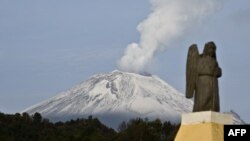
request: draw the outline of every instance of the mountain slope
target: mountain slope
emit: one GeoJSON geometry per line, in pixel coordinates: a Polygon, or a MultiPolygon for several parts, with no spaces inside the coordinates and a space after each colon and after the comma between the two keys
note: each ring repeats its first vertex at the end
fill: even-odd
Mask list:
{"type": "MultiPolygon", "coordinates": [[[[62,121],[84,117],[85,118],[91,115],[100,119],[105,124],[116,129],[120,123],[136,117],[154,119],[158,118],[164,121],[180,122],[181,114],[192,111],[193,101],[185,98],[184,95],[179,92],[158,77],[147,74],[142,75],[138,74],[123,72],[116,70],[115,71],[108,73],[94,75],[87,80],[58,95],[38,104],[24,110],[23,112],[27,112],[30,114],[37,112],[41,113],[43,117],[48,118],[53,121],[62,121]]],[[[227,113],[232,115],[235,124],[244,124],[244,121],[233,111],[227,113]]]]}
{"type": "Polygon", "coordinates": [[[233,123],[236,125],[240,125],[247,124],[246,122],[242,120],[240,116],[235,112],[232,110],[229,112],[223,112],[226,114],[231,114],[233,119],[233,123]]]}
{"type": "Polygon", "coordinates": [[[51,119],[55,121],[62,120],[67,120],[71,118],[85,117],[90,115],[98,117],[105,123],[113,127],[117,125],[124,120],[137,117],[153,119],[154,118],[159,118],[163,120],[169,120],[173,122],[180,122],[181,113],[183,113],[191,111],[193,102],[187,99],[180,93],[161,79],[156,76],[146,75],[141,75],[132,73],[122,72],[116,70],[110,73],[100,74],[92,76],[87,80],[66,91],[39,104],[33,106],[23,111],[32,114],[39,111],[43,116],[51,119]]]}

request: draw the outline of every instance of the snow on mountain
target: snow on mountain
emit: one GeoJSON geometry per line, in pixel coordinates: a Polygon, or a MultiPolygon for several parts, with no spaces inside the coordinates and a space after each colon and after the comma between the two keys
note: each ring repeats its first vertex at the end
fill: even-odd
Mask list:
{"type": "Polygon", "coordinates": [[[189,112],[191,111],[193,103],[191,100],[185,98],[184,95],[179,92],[158,77],[147,74],[141,75],[139,74],[123,72],[116,70],[110,73],[100,74],[92,76],[87,80],[66,91],[39,104],[33,106],[23,111],[32,114],[39,111],[43,116],[55,121],[64,120],[68,120],[72,118],[86,117],[90,115],[100,118],[101,121],[112,127],[117,127],[122,121],[137,117],[153,119],[158,118],[164,120],[169,120],[173,122],[179,122],[182,113],[189,112]]]}
{"type": "Polygon", "coordinates": [[[225,112],[225,114],[231,114],[233,119],[233,123],[236,125],[248,124],[246,122],[242,120],[240,116],[235,112],[232,110],[229,112],[225,112]]]}
{"type": "MultiPolygon", "coordinates": [[[[103,123],[116,129],[122,121],[126,121],[130,119],[139,117],[142,118],[154,119],[158,118],[164,121],[180,122],[181,114],[192,111],[193,101],[185,98],[186,97],[158,77],[145,73],[141,75],[133,73],[123,72],[116,70],[115,71],[108,73],[94,75],[87,80],[58,95],[38,104],[26,109],[22,111],[31,114],[38,112],[42,114],[42,116],[48,118],[53,121],[62,121],[79,118],[86,118],[91,115],[94,117],[98,117],[103,123]]],[[[237,114],[233,112],[228,112],[234,116],[235,124],[244,123],[237,114]]]]}

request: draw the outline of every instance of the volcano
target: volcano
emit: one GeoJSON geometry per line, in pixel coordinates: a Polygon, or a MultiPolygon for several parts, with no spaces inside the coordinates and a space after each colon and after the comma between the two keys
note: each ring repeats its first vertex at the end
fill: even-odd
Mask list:
{"type": "Polygon", "coordinates": [[[45,101],[24,110],[23,112],[26,112],[30,114],[37,112],[41,113],[43,117],[45,117],[55,122],[58,121],[63,121],[80,118],[86,118],[89,116],[97,117],[102,122],[110,127],[117,128],[122,121],[127,121],[132,118],[138,118],[159,119],[163,121],[170,121],[175,123],[179,123],[181,118],[181,113],[192,112],[193,101],[185,98],[185,96],[157,76],[146,73],[140,74],[124,72],[116,70],[109,73],[104,73],[95,75],[68,90],[57,95],[45,101]]]}
{"type": "Polygon", "coordinates": [[[147,73],[139,74],[123,72],[116,70],[109,73],[98,74],[91,77],[87,80],[75,86],[70,89],[55,96],[45,101],[26,109],[22,111],[31,114],[38,112],[42,114],[42,116],[48,118],[53,121],[62,121],[90,116],[97,117],[104,123],[109,126],[114,127],[123,121],[127,121],[129,119],[138,117],[143,118],[154,119],[158,118],[165,121],[168,120],[174,122],[179,122],[182,113],[190,112],[192,108],[193,102],[190,100],[185,98],[183,94],[182,94],[158,77],[147,73]]]}

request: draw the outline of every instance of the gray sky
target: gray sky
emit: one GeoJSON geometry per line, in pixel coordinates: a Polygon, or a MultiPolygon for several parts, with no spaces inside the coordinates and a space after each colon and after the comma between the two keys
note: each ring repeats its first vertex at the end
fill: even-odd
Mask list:
{"type": "MultiPolygon", "coordinates": [[[[49,98],[63,91],[97,73],[104,72],[108,72],[116,69],[117,62],[121,57],[126,46],[132,42],[137,42],[140,36],[135,27],[150,13],[150,4],[145,0],[128,0],[124,1],[114,0],[76,0],[72,1],[64,0],[0,0],[0,111],[8,113],[13,113],[18,112],[32,105],[49,98]]],[[[220,94],[222,111],[228,111],[232,109],[238,113],[245,121],[250,122],[250,51],[250,27],[250,1],[244,0],[225,0],[221,10],[211,17],[201,26],[197,27],[186,36],[171,43],[172,47],[158,54],[155,59],[150,72],[159,76],[168,83],[184,93],[185,85],[185,69],[186,57],[188,46],[194,43],[198,43],[201,52],[206,41],[214,40],[218,49],[217,51],[218,61],[223,70],[223,76],[220,80],[220,94]]]]}

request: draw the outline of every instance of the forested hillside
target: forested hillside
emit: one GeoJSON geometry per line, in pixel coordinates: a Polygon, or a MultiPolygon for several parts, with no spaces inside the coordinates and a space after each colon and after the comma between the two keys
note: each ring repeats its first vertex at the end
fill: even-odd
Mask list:
{"type": "Polygon", "coordinates": [[[163,123],[159,120],[149,121],[145,118],[144,120],[139,118],[135,119],[131,119],[130,121],[121,123],[117,130],[112,129],[107,127],[103,124],[96,118],[92,118],[90,115],[87,119],[80,119],[72,120],[65,122],[61,122],[53,123],[48,120],[43,118],[39,113],[35,113],[35,114],[31,116],[26,113],[20,114],[19,113],[12,115],[8,114],[0,113],[0,141],[164,141],[172,141],[174,138],[177,131],[178,131],[179,125],[172,124],[169,122],[165,122],[163,123]]]}

